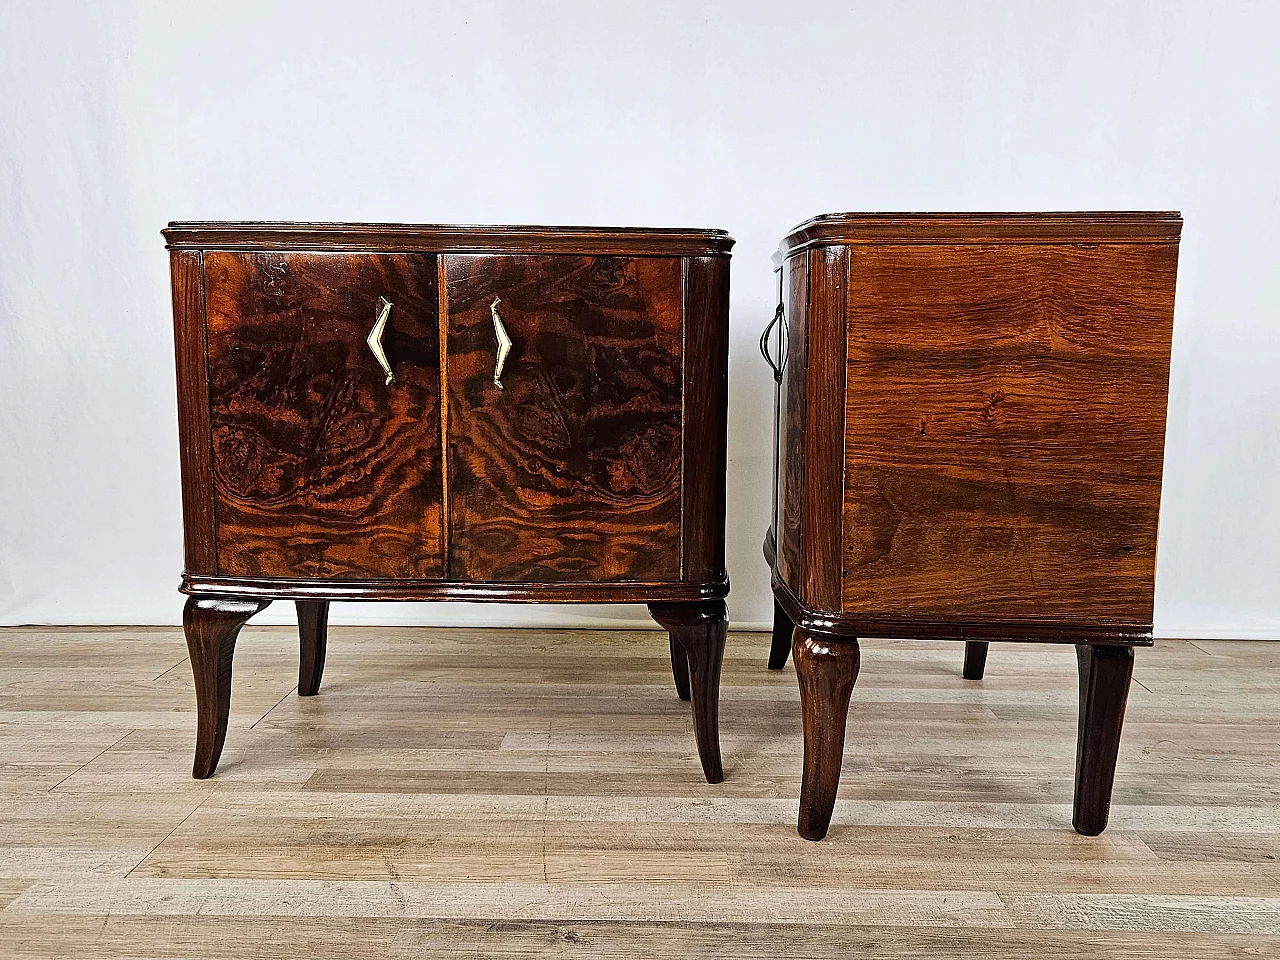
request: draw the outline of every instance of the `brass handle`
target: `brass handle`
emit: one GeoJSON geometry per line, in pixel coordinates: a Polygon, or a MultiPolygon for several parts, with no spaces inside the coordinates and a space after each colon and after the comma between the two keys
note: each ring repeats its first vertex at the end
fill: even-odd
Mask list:
{"type": "Polygon", "coordinates": [[[394,383],[395,377],[382,344],[382,338],[389,319],[390,314],[393,304],[384,297],[379,297],[378,304],[378,312],[374,325],[369,334],[366,341],[371,351],[385,374],[385,384],[389,386],[394,383]]]}
{"type": "Polygon", "coordinates": [[[784,317],[784,306],[779,303],[772,319],[763,332],[759,341],[760,352],[772,370],[775,382],[781,383],[785,369],[788,350],[783,347],[784,339],[788,332],[784,317]],[[779,338],[779,358],[776,364],[769,352],[769,338],[773,328],[781,322],[779,338]]]}
{"type": "Polygon", "coordinates": [[[498,345],[493,379],[493,383],[500,390],[504,389],[500,379],[505,361],[512,347],[512,342],[502,321],[498,308],[501,301],[496,297],[491,305],[491,313],[498,345]]]}

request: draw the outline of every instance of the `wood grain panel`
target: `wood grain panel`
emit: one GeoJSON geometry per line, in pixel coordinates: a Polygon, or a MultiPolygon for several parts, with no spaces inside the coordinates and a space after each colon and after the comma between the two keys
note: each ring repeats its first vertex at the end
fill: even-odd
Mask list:
{"type": "Polygon", "coordinates": [[[778,429],[779,488],[777,492],[780,503],[776,550],[776,562],[779,578],[796,593],[800,593],[803,556],[802,526],[805,462],[805,407],[807,380],[807,360],[809,280],[809,255],[805,253],[787,259],[783,265],[785,342],[785,361],[781,386],[782,408],[778,429]]]}
{"type": "Polygon", "coordinates": [[[437,578],[441,577],[441,489],[436,260],[434,256],[215,252],[205,254],[219,573],[229,577],[321,577],[329,579],[437,578]],[[389,387],[365,340],[375,320],[380,296],[394,304],[383,342],[397,380],[389,387]]]}
{"type": "Polygon", "coordinates": [[[851,247],[845,458],[843,600],[845,613],[910,619],[1151,622],[1177,247],[1166,243],[1084,245],[892,245],[851,247]]]}
{"type": "Polygon", "coordinates": [[[689,581],[719,582],[725,578],[726,450],[728,359],[729,260],[720,256],[686,259],[684,306],[684,399],[683,430],[684,490],[682,556],[682,578],[689,581]]]}
{"type": "Polygon", "coordinates": [[[172,251],[170,257],[176,363],[186,573],[211,576],[216,573],[215,519],[212,498],[212,475],[206,345],[204,322],[204,296],[202,259],[200,252],[172,251]]]}
{"type": "Polygon", "coordinates": [[[841,525],[844,460],[843,452],[845,385],[846,288],[849,265],[849,249],[837,246],[814,249],[809,255],[809,301],[806,330],[807,390],[805,405],[804,492],[803,512],[805,563],[800,597],[809,609],[820,612],[838,612],[841,607],[841,525]]]}
{"type": "Polygon", "coordinates": [[[502,582],[544,582],[678,579],[681,526],[681,261],[677,258],[447,255],[449,317],[448,371],[451,528],[450,578],[502,582]],[[495,298],[514,345],[506,363],[500,391],[493,383],[496,342],[490,307],[495,298]]]}

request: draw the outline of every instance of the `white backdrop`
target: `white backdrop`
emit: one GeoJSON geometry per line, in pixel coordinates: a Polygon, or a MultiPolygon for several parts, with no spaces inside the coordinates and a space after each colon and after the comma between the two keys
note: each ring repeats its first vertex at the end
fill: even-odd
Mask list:
{"type": "MultiPolygon", "coordinates": [[[[1280,433],[1280,55],[1280,4],[1215,2],[617,3],[250,2],[53,4],[0,0],[0,623],[175,623],[179,617],[180,511],[167,259],[157,230],[170,219],[281,219],[705,226],[726,228],[739,240],[733,260],[729,465],[731,616],[741,625],[769,618],[766,572],[758,551],[768,512],[769,376],[754,347],[774,301],[769,255],[789,226],[816,213],[842,210],[1181,209],[1186,217],[1179,282],[1157,593],[1157,633],[1170,637],[1280,636],[1280,516],[1275,499],[1280,433]]],[[[333,620],[445,623],[597,623],[641,620],[643,608],[338,605],[333,620]]]]}

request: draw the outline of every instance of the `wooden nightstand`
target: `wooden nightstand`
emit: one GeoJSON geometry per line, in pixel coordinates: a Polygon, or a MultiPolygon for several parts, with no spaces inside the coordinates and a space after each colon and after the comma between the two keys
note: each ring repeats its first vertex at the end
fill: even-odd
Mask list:
{"type": "Polygon", "coordinates": [[[696,740],[707,780],[723,780],[717,728],[718,684],[726,632],[724,551],[729,239],[722,231],[276,223],[175,223],[163,232],[171,252],[185,524],[184,621],[196,684],[199,718],[194,777],[213,773],[226,735],[235,639],[246,620],[277,597],[297,601],[301,636],[300,695],[317,693],[324,661],[328,604],[333,600],[476,600],[645,603],[669,636],[677,690],[692,702],[696,740]]]}
{"type": "Polygon", "coordinates": [[[775,633],[770,666],[780,668],[793,648],[804,712],[805,752],[799,830],[813,840],[827,831],[838,786],[848,704],[859,666],[858,636],[955,638],[967,641],[965,677],[980,678],[988,640],[1047,641],[1077,645],[1081,698],[1074,823],[1079,833],[1098,834],[1106,825],[1134,647],[1151,643],[1157,532],[1180,217],[1173,213],[1068,213],[1060,214],[849,214],[818,217],[793,230],[779,249],[779,311],[761,343],[777,379],[775,509],[764,550],[773,570],[775,633]]]}

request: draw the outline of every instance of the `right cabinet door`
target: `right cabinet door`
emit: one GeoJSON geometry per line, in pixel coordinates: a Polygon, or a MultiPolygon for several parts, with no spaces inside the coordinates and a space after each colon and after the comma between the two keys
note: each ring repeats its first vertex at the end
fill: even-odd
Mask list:
{"type": "Polygon", "coordinates": [[[448,496],[450,543],[447,575],[452,579],[497,582],[670,582],[680,578],[682,438],[682,265],[680,258],[554,255],[452,255],[446,256],[448,496]],[[495,382],[504,334],[511,344],[495,382]]]}

